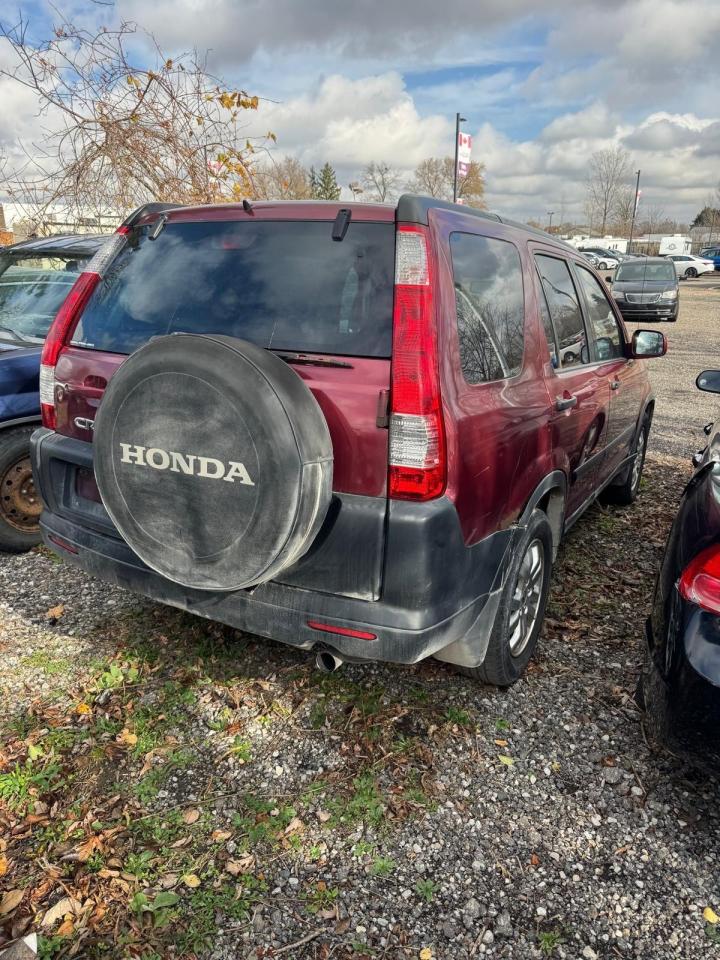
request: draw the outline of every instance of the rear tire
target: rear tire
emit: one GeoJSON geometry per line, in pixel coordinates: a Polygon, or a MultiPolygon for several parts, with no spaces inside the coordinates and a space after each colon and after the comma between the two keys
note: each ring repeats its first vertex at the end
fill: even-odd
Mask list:
{"type": "Polygon", "coordinates": [[[630,505],[636,500],[639,492],[645,460],[649,430],[649,421],[644,420],[635,442],[634,452],[635,458],[627,473],[625,480],[622,484],[607,487],[603,494],[603,501],[620,505],[630,505]]]}
{"type": "Polygon", "coordinates": [[[534,509],[513,554],[485,658],[482,664],[476,667],[458,667],[458,672],[483,682],[501,687],[509,687],[522,676],[535,650],[543,621],[548,598],[553,552],[552,530],[546,514],[539,509],[534,509]]]}
{"type": "Polygon", "coordinates": [[[685,272],[685,279],[695,279],[698,275],[697,270],[693,267],[689,267],[685,272]]]}
{"type": "Polygon", "coordinates": [[[29,550],[41,542],[39,524],[41,501],[33,483],[30,465],[30,437],[36,427],[29,426],[12,429],[0,434],[0,551],[11,553],[21,553],[29,550]]]}

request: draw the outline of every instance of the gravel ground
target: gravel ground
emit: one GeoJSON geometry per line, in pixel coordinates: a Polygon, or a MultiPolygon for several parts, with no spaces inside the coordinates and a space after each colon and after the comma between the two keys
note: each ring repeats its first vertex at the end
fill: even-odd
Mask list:
{"type": "Polygon", "coordinates": [[[702,916],[708,906],[720,911],[720,856],[717,843],[717,780],[648,741],[632,697],[654,573],[700,432],[690,433],[712,415],[714,400],[691,392],[695,374],[717,355],[710,347],[720,288],[682,286],[681,321],[670,330],[671,354],[651,365],[659,403],[642,497],[626,511],[596,506],[575,526],[561,551],[540,651],[526,678],[506,693],[479,685],[432,661],[413,667],[349,665],[329,677],[317,673],[305,654],[212,625],[90,580],[41,550],[0,563],[0,929],[15,935],[41,927],[44,957],[267,958],[358,960],[362,958],[657,958],[720,958],[720,938],[702,916]],[[59,765],[49,786],[33,780],[26,794],[3,792],[2,771],[46,769],[51,760],[59,765]],[[17,906],[3,914],[3,889],[21,895],[17,906]],[[167,891],[175,898],[164,911],[155,906],[167,891]]]}

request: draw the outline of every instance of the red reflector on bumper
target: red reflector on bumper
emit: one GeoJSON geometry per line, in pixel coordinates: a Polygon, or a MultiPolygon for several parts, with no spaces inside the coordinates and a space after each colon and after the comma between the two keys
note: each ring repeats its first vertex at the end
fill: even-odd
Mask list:
{"type": "Polygon", "coordinates": [[[364,640],[373,640],[377,639],[377,635],[372,633],[334,625],[326,624],[315,621],[307,621],[307,625],[311,628],[323,632],[352,637],[364,640]]]}
{"type": "Polygon", "coordinates": [[[48,538],[53,544],[66,551],[73,554],[78,554],[78,549],[73,545],[53,534],[48,534],[48,538]]]}

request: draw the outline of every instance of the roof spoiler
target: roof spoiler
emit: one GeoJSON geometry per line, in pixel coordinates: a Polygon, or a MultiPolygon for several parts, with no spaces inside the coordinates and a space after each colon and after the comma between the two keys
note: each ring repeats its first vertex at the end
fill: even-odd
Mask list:
{"type": "Polygon", "coordinates": [[[184,204],[156,202],[150,202],[139,207],[122,222],[122,226],[132,228],[144,217],[162,213],[168,210],[181,208],[184,204]]]}

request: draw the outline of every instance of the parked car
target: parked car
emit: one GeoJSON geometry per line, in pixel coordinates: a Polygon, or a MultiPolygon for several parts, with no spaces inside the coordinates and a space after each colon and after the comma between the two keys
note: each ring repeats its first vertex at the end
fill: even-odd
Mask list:
{"type": "Polygon", "coordinates": [[[583,251],[583,257],[589,262],[597,269],[608,269],[607,263],[603,263],[599,257],[589,251],[583,251]]]}
{"type": "Polygon", "coordinates": [[[676,321],[679,313],[678,282],[675,266],[668,258],[648,258],[626,261],[619,266],[612,281],[612,294],[626,320],[633,321],[676,321]]]}
{"type": "Polygon", "coordinates": [[[546,604],[551,567],[561,536],[600,494],[626,504],[637,495],[654,402],[644,363],[631,360],[665,353],[665,337],[654,330],[629,336],[602,281],[575,250],[546,234],[484,212],[407,194],[394,205],[270,202],[171,209],[156,204],[131,216],[91,273],[83,273],[48,335],[42,359],[41,388],[44,427],[33,436],[33,459],[46,508],[41,519],[44,541],[62,557],[99,577],[179,607],[316,653],[319,666],[332,670],[345,659],[414,662],[432,655],[488,682],[509,686],[521,675],[535,648],[546,604]],[[560,361],[559,343],[576,343],[574,361],[560,361]]]}
{"type": "Polygon", "coordinates": [[[704,258],[688,254],[681,255],[668,255],[666,259],[673,261],[675,265],[675,269],[678,277],[685,279],[693,279],[704,274],[714,272],[714,261],[708,258],[704,258]]]}
{"type": "MultiPolygon", "coordinates": [[[[720,427],[719,423],[708,425],[709,443],[694,459],[695,472],[685,490],[669,536],[654,593],[652,612],[647,622],[645,663],[638,691],[640,703],[646,708],[656,734],[683,748],[717,761],[720,756],[720,427]]],[[[720,394],[720,370],[709,370],[698,375],[697,386],[702,390],[720,394]]]]}
{"type": "Polygon", "coordinates": [[[611,251],[601,247],[580,247],[579,250],[582,254],[591,254],[596,257],[598,261],[597,265],[599,269],[603,270],[615,268],[621,262],[621,258],[617,251],[611,251]]]}
{"type": "Polygon", "coordinates": [[[30,464],[29,442],[31,433],[40,422],[39,371],[42,342],[59,307],[85,265],[107,238],[92,236],[58,236],[27,241],[0,249],[0,551],[23,552],[40,542],[39,522],[41,503],[34,486],[30,464]]]}
{"type": "Polygon", "coordinates": [[[700,250],[700,256],[704,258],[712,259],[714,263],[714,267],[716,271],[720,271],[720,246],[710,246],[700,250]]]}

